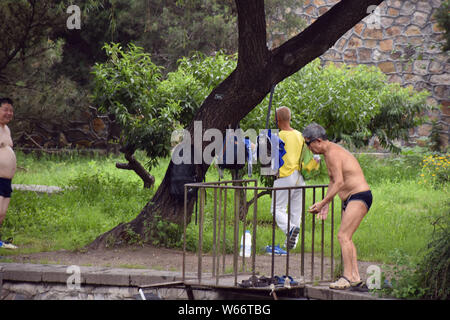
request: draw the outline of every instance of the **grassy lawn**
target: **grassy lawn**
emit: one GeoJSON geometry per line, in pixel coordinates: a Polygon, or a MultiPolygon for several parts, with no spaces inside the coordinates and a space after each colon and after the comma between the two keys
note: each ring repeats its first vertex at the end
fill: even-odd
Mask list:
{"type": "MultiPolygon", "coordinates": [[[[3,229],[4,236],[13,236],[20,249],[14,252],[2,250],[2,255],[65,249],[78,249],[92,241],[100,234],[111,229],[120,223],[132,220],[142,209],[156,191],[143,189],[143,183],[134,172],[116,169],[115,162],[125,160],[121,157],[94,156],[90,157],[74,155],[39,157],[17,153],[19,170],[13,180],[13,184],[37,184],[76,187],[59,194],[45,195],[28,192],[14,191],[3,229]]],[[[432,220],[450,209],[448,184],[435,189],[420,183],[422,154],[379,159],[361,155],[359,159],[374,196],[373,206],[354,236],[359,259],[367,261],[391,262],[389,256],[395,250],[399,250],[411,256],[419,255],[429,242],[433,229],[432,220]]],[[[270,203],[270,196],[263,196],[258,202],[258,226],[257,247],[260,252],[272,241],[270,203]]],[[[208,228],[204,236],[204,250],[210,250],[212,241],[212,230],[213,194],[210,190],[207,198],[205,223],[208,228]]],[[[227,251],[232,252],[233,226],[231,216],[233,209],[233,196],[228,193],[227,251]]],[[[335,200],[334,250],[336,256],[339,252],[336,236],[340,221],[340,200],[335,200]]],[[[312,216],[307,213],[305,227],[305,250],[311,251],[312,216]]],[[[188,247],[195,249],[198,237],[198,226],[191,222],[188,229],[188,247]]],[[[152,172],[158,186],[164,176],[168,163],[166,158],[152,172]]],[[[329,256],[331,223],[329,217],[325,223],[325,253],[329,256]]],[[[209,169],[206,181],[216,181],[219,175],[213,167],[209,169]]],[[[316,223],[315,250],[320,250],[320,224],[316,223]]],[[[326,176],[313,180],[308,180],[307,184],[327,184],[326,176]]],[[[284,235],[276,228],[276,243],[284,244],[284,235]]],[[[249,208],[247,229],[251,230],[253,207],[249,208]]],[[[312,195],[306,192],[306,206],[312,205],[312,195]]],[[[146,157],[138,155],[144,163],[146,157]]],[[[249,192],[248,200],[254,193],[249,192]]],[[[294,251],[301,250],[299,245],[294,251]]]]}

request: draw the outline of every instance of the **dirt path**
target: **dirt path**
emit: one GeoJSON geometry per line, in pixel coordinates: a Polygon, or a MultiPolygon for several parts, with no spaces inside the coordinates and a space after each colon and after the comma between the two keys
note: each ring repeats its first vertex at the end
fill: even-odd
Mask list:
{"type": "MultiPolygon", "coordinates": [[[[62,250],[61,251],[26,254],[7,257],[14,262],[27,263],[72,265],[89,266],[101,266],[115,268],[140,268],[160,270],[177,271],[182,271],[182,260],[183,252],[180,250],[161,248],[146,245],[122,248],[90,250],[83,252],[74,252],[62,250]]],[[[256,258],[255,269],[261,275],[271,276],[272,257],[269,255],[258,255],[256,258]]],[[[289,274],[295,278],[299,278],[301,274],[301,254],[291,254],[289,258],[289,274]]],[[[186,255],[186,271],[196,273],[198,269],[198,257],[195,253],[188,252],[186,255]]],[[[275,256],[274,275],[282,275],[286,274],[286,257],[275,256]]],[[[312,257],[310,253],[306,253],[304,260],[304,273],[306,281],[311,281],[311,261],[312,257]]],[[[314,260],[314,280],[319,280],[321,276],[321,259],[320,254],[316,253],[314,260]]],[[[209,274],[212,270],[213,260],[211,255],[204,255],[202,261],[202,271],[209,274]]],[[[381,266],[381,263],[363,262],[359,262],[359,270],[362,278],[367,279],[366,273],[368,266],[373,265],[381,266]]],[[[323,267],[324,279],[330,279],[331,275],[331,260],[324,256],[324,265],[323,267]]],[[[225,258],[225,273],[233,273],[233,255],[228,254],[225,258]]],[[[251,259],[246,257],[245,261],[248,271],[251,271],[251,259]]],[[[242,256],[239,259],[239,269],[242,265],[242,256]]],[[[222,270],[222,255],[220,258],[220,270],[222,270]]],[[[338,258],[335,262],[340,262],[338,258]]]]}

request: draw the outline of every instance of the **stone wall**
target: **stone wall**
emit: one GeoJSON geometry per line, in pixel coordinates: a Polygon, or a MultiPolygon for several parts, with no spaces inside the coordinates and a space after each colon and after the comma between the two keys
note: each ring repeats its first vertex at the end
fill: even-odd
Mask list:
{"type": "MultiPolygon", "coordinates": [[[[69,280],[73,273],[68,271],[68,265],[48,265],[12,263],[0,263],[0,300],[132,300],[141,300],[142,297],[138,291],[140,287],[148,285],[180,281],[182,274],[178,272],[143,269],[130,269],[80,266],[80,283],[78,287],[69,280]]],[[[165,299],[176,300],[187,300],[188,296],[184,288],[167,288],[153,289],[149,288],[142,291],[147,300],[165,299]]],[[[220,298],[216,292],[200,290],[194,290],[194,298],[201,300],[211,300],[220,298]]],[[[194,278],[194,275],[187,275],[187,278],[194,278]]]]}
{"type": "Polygon", "coordinates": [[[98,115],[96,110],[91,107],[87,107],[77,119],[56,119],[46,122],[29,120],[13,121],[10,125],[14,143],[16,148],[26,152],[31,150],[36,151],[44,150],[47,152],[51,152],[63,149],[77,149],[102,150],[111,151],[117,153],[118,149],[117,145],[110,143],[111,140],[118,137],[120,133],[119,127],[107,117],[98,115]]]}
{"type": "MultiPolygon", "coordinates": [[[[336,64],[345,63],[350,65],[365,64],[378,66],[388,77],[389,81],[397,82],[404,86],[411,86],[417,90],[427,89],[431,94],[428,103],[435,105],[442,105],[441,111],[430,114],[430,120],[438,120],[442,127],[441,135],[443,144],[448,144],[450,124],[450,59],[448,53],[441,53],[441,45],[443,41],[443,30],[439,29],[436,21],[433,16],[436,10],[441,4],[442,0],[385,0],[374,12],[372,7],[368,9],[372,14],[359,23],[336,42],[321,58],[324,64],[332,62],[336,64]]],[[[296,9],[296,13],[306,19],[308,26],[340,0],[304,0],[303,8],[296,9]]],[[[411,132],[411,138],[428,136],[431,130],[431,122],[411,132]]]]}

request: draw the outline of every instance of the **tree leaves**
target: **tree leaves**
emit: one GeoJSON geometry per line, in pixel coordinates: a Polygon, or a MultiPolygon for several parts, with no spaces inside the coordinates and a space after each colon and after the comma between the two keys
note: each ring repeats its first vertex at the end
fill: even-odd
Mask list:
{"type": "MultiPolygon", "coordinates": [[[[336,141],[343,140],[358,147],[366,145],[370,137],[377,135],[383,145],[393,151],[399,151],[392,141],[396,139],[408,140],[408,130],[415,127],[424,120],[418,117],[425,111],[432,108],[426,104],[426,99],[429,94],[425,91],[417,92],[410,88],[404,88],[394,83],[388,83],[385,75],[378,68],[361,65],[353,67],[343,65],[339,67],[332,64],[322,67],[318,58],[276,86],[273,102],[273,107],[288,106],[292,112],[292,126],[300,130],[312,122],[317,122],[326,128],[328,137],[336,141]]],[[[242,126],[246,128],[262,128],[264,124],[262,115],[267,114],[268,96],[264,101],[253,110],[243,121],[242,126]]]]}

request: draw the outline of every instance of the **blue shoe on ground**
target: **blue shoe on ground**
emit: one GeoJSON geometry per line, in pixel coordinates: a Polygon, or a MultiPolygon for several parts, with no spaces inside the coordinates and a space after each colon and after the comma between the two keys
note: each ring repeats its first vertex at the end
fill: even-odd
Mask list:
{"type": "MultiPolygon", "coordinates": [[[[286,255],[287,253],[286,251],[279,247],[281,246],[277,245],[274,248],[274,254],[277,255],[286,255]]],[[[266,254],[272,254],[272,246],[268,245],[266,247],[266,254]]]]}
{"type": "Polygon", "coordinates": [[[283,281],[283,284],[286,280],[287,277],[289,280],[290,285],[296,286],[297,284],[298,286],[298,282],[296,281],[290,276],[283,275],[282,277],[283,281]]]}

